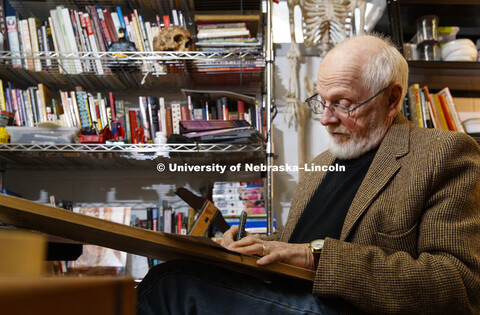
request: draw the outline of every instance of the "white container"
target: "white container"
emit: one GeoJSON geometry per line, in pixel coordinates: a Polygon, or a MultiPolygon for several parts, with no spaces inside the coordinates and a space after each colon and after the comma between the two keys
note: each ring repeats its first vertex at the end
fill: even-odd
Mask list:
{"type": "Polygon", "coordinates": [[[73,135],[77,132],[78,128],[74,127],[59,127],[55,128],[39,127],[26,127],[10,126],[6,126],[5,128],[10,136],[10,142],[17,144],[67,144],[72,143],[73,135]]]}

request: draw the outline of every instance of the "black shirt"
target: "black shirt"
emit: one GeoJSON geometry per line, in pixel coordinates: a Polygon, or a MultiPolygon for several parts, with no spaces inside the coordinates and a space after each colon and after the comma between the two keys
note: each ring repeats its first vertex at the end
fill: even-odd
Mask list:
{"type": "Polygon", "coordinates": [[[339,239],[345,218],[351,203],[359,187],[362,182],[377,151],[377,148],[356,159],[346,160],[336,159],[334,163],[345,166],[345,172],[337,171],[327,173],[310,200],[300,218],[289,240],[289,243],[308,243],[316,239],[324,239],[327,237],[339,239]]]}

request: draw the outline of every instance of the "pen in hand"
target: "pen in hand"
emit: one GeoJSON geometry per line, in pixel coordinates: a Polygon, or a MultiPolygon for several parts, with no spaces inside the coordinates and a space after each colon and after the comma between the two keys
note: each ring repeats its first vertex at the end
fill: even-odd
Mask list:
{"type": "Polygon", "coordinates": [[[236,239],[237,242],[245,236],[245,229],[247,217],[247,213],[244,211],[243,210],[240,216],[239,224],[236,239]]]}

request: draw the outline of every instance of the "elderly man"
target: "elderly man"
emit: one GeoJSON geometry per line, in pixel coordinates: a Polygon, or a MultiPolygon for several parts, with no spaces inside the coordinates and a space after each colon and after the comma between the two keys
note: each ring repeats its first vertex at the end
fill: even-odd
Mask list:
{"type": "MultiPolygon", "coordinates": [[[[398,113],[407,90],[408,67],[406,61],[388,41],[375,36],[360,36],[347,41],[333,49],[321,63],[318,77],[317,94],[306,100],[313,111],[322,115],[321,121],[330,134],[330,148],[313,160],[316,165],[345,164],[345,172],[307,172],[301,180],[294,195],[287,223],[282,233],[267,240],[253,235],[234,241],[237,230],[235,226],[225,233],[222,244],[229,249],[246,254],[262,254],[259,266],[279,261],[316,270],[316,277],[312,288],[299,282],[261,284],[249,278],[233,277],[240,285],[229,285],[215,281],[217,290],[199,296],[196,302],[208,300],[209,293],[221,295],[232,291],[231,306],[244,305],[244,310],[265,314],[292,311],[327,314],[339,311],[410,314],[417,313],[479,313],[480,306],[480,149],[468,135],[435,129],[419,129],[398,113]],[[256,298],[256,288],[261,298],[256,298]]],[[[143,306],[162,290],[168,290],[168,283],[141,289],[139,305],[143,306]]],[[[146,277],[163,278],[158,271],[146,277]]],[[[198,312],[220,309],[196,308],[198,312]]],[[[173,274],[166,266],[162,274],[173,274]]],[[[188,287],[189,280],[181,283],[188,287]]]]}

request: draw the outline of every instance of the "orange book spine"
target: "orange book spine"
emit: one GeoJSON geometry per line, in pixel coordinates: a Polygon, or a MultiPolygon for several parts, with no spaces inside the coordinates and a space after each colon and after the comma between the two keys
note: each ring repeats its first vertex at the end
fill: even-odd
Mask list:
{"type": "Polygon", "coordinates": [[[171,113],[171,108],[166,107],[168,108],[165,109],[166,133],[167,138],[172,134],[173,130],[172,118],[171,113]]]}
{"type": "Polygon", "coordinates": [[[447,103],[445,95],[439,95],[441,105],[444,112],[445,118],[446,119],[449,130],[453,131],[457,131],[447,103]]]}

